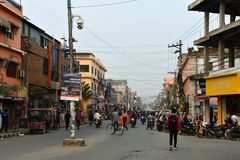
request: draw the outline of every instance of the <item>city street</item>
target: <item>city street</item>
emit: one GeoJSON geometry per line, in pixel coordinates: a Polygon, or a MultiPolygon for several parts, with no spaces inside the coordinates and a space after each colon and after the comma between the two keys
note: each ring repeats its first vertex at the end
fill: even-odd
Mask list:
{"type": "Polygon", "coordinates": [[[146,125],[142,125],[138,122],[136,128],[129,128],[122,136],[116,135],[107,135],[106,125],[110,121],[105,121],[99,130],[93,126],[89,127],[88,125],[81,126],[80,130],[77,131],[77,137],[85,139],[86,146],[78,148],[70,147],[63,147],[62,144],[64,138],[69,138],[70,133],[63,128],[56,131],[50,131],[48,134],[28,135],[21,137],[13,137],[1,140],[0,141],[0,154],[1,160],[74,160],[78,159],[95,160],[134,160],[132,159],[141,160],[154,160],[158,159],[165,160],[171,160],[175,159],[182,160],[190,159],[199,160],[235,160],[239,159],[240,154],[239,151],[240,141],[232,141],[220,139],[213,139],[199,138],[191,136],[178,136],[179,140],[178,145],[179,149],[174,151],[168,151],[168,134],[166,133],[158,132],[156,129],[152,130],[146,130],[146,125]]]}

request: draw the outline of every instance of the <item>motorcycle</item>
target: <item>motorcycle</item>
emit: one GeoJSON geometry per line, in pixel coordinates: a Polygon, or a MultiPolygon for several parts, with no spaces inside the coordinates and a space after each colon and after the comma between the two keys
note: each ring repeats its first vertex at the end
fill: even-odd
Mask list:
{"type": "Polygon", "coordinates": [[[163,129],[167,124],[167,122],[166,121],[162,121],[158,120],[157,123],[157,130],[159,131],[163,131],[163,129]]]}
{"type": "Polygon", "coordinates": [[[132,128],[135,127],[136,123],[136,118],[131,118],[131,126],[132,128]]]}
{"type": "Polygon", "coordinates": [[[102,124],[102,120],[98,119],[95,119],[95,123],[94,121],[96,128],[100,128],[101,124],[102,124]]]}
{"type": "Polygon", "coordinates": [[[206,137],[211,138],[211,137],[215,137],[219,139],[219,138],[224,137],[225,132],[227,129],[227,127],[223,125],[213,124],[215,125],[206,125],[205,133],[206,137]]]}
{"type": "Polygon", "coordinates": [[[146,121],[146,119],[143,115],[140,120],[143,125],[146,121]]]}
{"type": "Polygon", "coordinates": [[[147,129],[150,128],[152,130],[154,126],[154,118],[151,118],[148,120],[147,129]]]}
{"type": "Polygon", "coordinates": [[[227,139],[234,140],[240,139],[240,126],[236,127],[234,127],[227,130],[226,129],[225,135],[227,139]]]}
{"type": "Polygon", "coordinates": [[[182,121],[180,124],[180,129],[182,134],[183,133],[190,135],[195,135],[196,131],[196,127],[195,123],[189,122],[191,123],[187,123],[187,124],[182,121]]]}

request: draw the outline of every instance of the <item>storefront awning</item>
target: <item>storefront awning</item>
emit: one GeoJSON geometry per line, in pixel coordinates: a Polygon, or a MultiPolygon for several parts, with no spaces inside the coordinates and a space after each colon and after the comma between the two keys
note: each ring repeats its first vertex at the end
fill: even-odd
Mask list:
{"type": "Polygon", "coordinates": [[[7,29],[11,29],[11,24],[8,20],[3,17],[0,16],[0,26],[2,26],[7,29]]]}

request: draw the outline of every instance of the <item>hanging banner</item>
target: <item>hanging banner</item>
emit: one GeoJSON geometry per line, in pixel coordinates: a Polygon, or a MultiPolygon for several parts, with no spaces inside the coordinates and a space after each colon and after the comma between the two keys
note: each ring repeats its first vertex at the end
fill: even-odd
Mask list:
{"type": "Polygon", "coordinates": [[[61,89],[61,93],[60,100],[73,101],[79,101],[80,99],[80,82],[81,78],[79,74],[73,73],[67,73],[69,74],[64,74],[62,78],[62,82],[63,82],[61,89]]]}

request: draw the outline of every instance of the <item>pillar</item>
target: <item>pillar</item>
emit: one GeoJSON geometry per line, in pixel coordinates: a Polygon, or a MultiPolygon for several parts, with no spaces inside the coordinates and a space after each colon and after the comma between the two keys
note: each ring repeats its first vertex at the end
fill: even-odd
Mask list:
{"type": "MultiPolygon", "coordinates": [[[[224,47],[225,49],[224,41],[222,40],[218,42],[219,56],[219,67],[220,69],[224,69],[224,47]]],[[[220,0],[220,4],[219,9],[220,13],[219,14],[219,27],[223,27],[225,24],[225,0],[220,0]]]]}
{"type": "Polygon", "coordinates": [[[217,116],[218,122],[219,124],[223,124],[223,120],[224,120],[222,117],[222,98],[221,100],[222,96],[218,96],[218,103],[217,114],[218,112],[217,116]]]}
{"type": "Polygon", "coordinates": [[[235,60],[234,55],[235,55],[234,51],[234,47],[232,46],[230,46],[229,49],[229,68],[231,68],[235,66],[235,60]]]}

